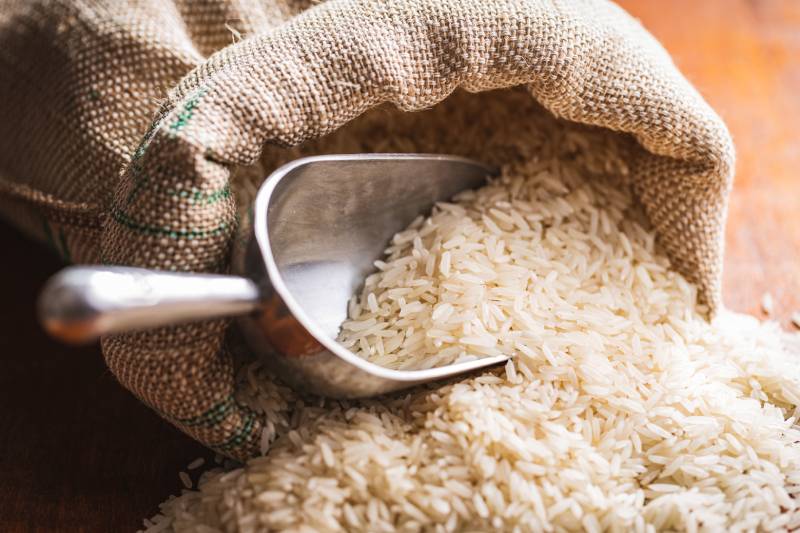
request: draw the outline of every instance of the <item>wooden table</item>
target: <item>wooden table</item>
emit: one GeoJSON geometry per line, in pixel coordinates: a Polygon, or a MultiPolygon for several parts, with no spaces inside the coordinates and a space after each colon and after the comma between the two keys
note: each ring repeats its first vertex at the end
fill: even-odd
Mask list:
{"type": "MultiPolygon", "coordinates": [[[[3,296],[0,308],[0,455],[0,531],[132,531],[166,496],[179,490],[178,471],[194,458],[209,453],[158,418],[119,387],[104,366],[98,348],[66,348],[45,338],[34,321],[34,299],[44,280],[61,266],[56,258],[0,223],[0,246],[6,259],[0,262],[3,296]]],[[[758,313],[761,294],[769,289],[775,297],[777,314],[787,325],[789,312],[800,308],[800,179],[800,136],[796,133],[800,117],[800,2],[743,0],[621,1],[663,42],[681,68],[729,124],[738,148],[737,178],[728,226],[724,300],[734,309],[758,313]]]]}

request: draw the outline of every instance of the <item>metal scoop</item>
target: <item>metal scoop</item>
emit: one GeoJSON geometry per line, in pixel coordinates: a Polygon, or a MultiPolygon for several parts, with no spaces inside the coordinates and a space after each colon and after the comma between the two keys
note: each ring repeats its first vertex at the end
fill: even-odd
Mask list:
{"type": "Polygon", "coordinates": [[[481,186],[493,170],[477,162],[454,156],[414,154],[358,154],[317,156],[296,160],[276,170],[262,185],[255,200],[253,228],[242,257],[233,258],[240,276],[168,272],[126,267],[80,266],[66,268],[49,280],[39,299],[40,318],[47,332],[68,342],[88,342],[102,335],[198,320],[235,315],[251,349],[280,376],[299,390],[334,397],[361,397],[375,395],[456,375],[505,361],[507,357],[492,357],[419,371],[393,370],[365,361],[336,342],[341,323],[346,319],[348,300],[356,293],[393,236],[419,215],[428,213],[436,201],[447,200],[460,191],[481,186]]]}

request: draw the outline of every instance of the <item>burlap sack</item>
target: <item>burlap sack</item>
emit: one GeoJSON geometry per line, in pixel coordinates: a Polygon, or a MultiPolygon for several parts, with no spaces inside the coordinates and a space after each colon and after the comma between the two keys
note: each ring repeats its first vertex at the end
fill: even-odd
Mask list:
{"type": "MultiPolygon", "coordinates": [[[[334,0],[311,7],[287,0],[38,0],[0,1],[0,207],[6,217],[36,238],[48,240],[68,261],[122,264],[173,270],[224,272],[228,268],[230,245],[237,226],[237,211],[228,183],[231,167],[253,163],[266,143],[291,145],[324,135],[377,104],[390,101],[405,110],[420,110],[443,99],[459,86],[473,92],[525,84],[534,98],[558,117],[629,133],[639,142],[630,162],[634,189],[677,268],[697,284],[712,309],[719,304],[722,234],[733,165],[733,147],[722,122],[675,68],[661,46],[622,10],[605,0],[515,1],[469,0],[334,0]]],[[[262,422],[235,401],[232,360],[223,340],[227,322],[219,321],[104,339],[103,350],[109,366],[124,386],[184,431],[218,451],[240,459],[255,451],[262,422]]]]}

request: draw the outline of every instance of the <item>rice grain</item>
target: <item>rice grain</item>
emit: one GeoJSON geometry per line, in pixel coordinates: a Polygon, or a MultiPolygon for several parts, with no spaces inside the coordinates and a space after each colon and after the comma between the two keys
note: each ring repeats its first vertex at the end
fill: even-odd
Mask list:
{"type": "MultiPolygon", "coordinates": [[[[800,524],[800,458],[797,401],[800,396],[800,360],[776,324],[762,324],[753,318],[724,312],[710,324],[697,300],[696,288],[672,270],[626,184],[626,168],[617,136],[561,122],[535,108],[525,93],[504,92],[502,97],[455,95],[431,112],[403,115],[375,111],[306,151],[416,151],[462,153],[502,164],[502,175],[484,187],[443,203],[396,236],[352,304],[339,339],[362,357],[389,366],[408,369],[500,353],[513,357],[506,365],[453,381],[372,400],[338,401],[302,398],[277,383],[257,362],[242,369],[238,400],[264,415],[272,442],[266,454],[230,471],[216,469],[203,474],[198,489],[164,502],[160,515],[145,524],[152,530],[293,531],[657,531],[783,530],[800,524]]],[[[280,157],[301,156],[297,149],[280,157]]]]}

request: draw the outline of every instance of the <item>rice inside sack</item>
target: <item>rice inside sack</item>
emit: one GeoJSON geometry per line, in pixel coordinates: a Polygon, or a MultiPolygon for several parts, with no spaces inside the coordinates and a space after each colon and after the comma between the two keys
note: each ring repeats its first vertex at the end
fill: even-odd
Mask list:
{"type": "Polygon", "coordinates": [[[674,272],[624,190],[596,178],[598,165],[624,182],[624,169],[610,153],[595,161],[596,146],[575,132],[555,136],[544,118],[524,132],[505,132],[508,161],[500,180],[441,206],[430,224],[424,218],[397,240],[380,272],[367,283],[341,336],[365,357],[391,366],[418,365],[447,352],[437,363],[501,352],[515,356],[506,366],[442,386],[418,389],[388,398],[357,402],[300,399],[273,384],[269,375],[256,364],[242,371],[242,401],[266,414],[265,444],[277,435],[267,454],[238,469],[207,471],[198,491],[188,491],[162,505],[162,514],[147,522],[153,529],[198,530],[202,525],[220,530],[414,531],[497,530],[511,531],[570,530],[772,530],[800,526],[800,513],[794,495],[800,491],[800,432],[794,427],[800,398],[800,363],[786,351],[778,327],[727,314],[713,326],[703,320],[694,287],[674,272]],[[546,133],[535,153],[522,149],[540,129],[546,133]],[[400,345],[388,344],[402,330],[400,345]]]}
{"type": "Polygon", "coordinates": [[[534,354],[544,341],[558,348],[588,344],[593,352],[608,353],[615,341],[630,342],[631,327],[645,343],[653,337],[647,325],[674,320],[678,329],[694,316],[695,289],[669,270],[666,258],[656,252],[653,235],[625,216],[631,202],[627,196],[606,185],[586,181],[571,167],[552,161],[532,161],[506,168],[503,176],[486,187],[459,195],[453,203],[440,203],[431,217],[418,219],[410,228],[396,235],[385,260],[375,262],[380,271],[367,278],[361,297],[350,302],[350,319],[343,324],[340,343],[365,358],[381,365],[405,369],[427,368],[486,356],[534,354]]]}

